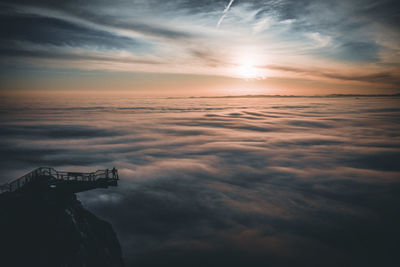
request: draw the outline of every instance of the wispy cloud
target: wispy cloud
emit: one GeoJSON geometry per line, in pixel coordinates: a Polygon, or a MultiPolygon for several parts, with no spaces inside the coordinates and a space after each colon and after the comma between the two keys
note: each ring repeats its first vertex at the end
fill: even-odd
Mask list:
{"type": "MultiPolygon", "coordinates": [[[[64,68],[118,71],[122,72],[181,73],[216,75],[234,78],[240,77],[241,66],[255,59],[254,66],[266,61],[271,65],[283,65],[291,67],[301,64],[305,68],[331,68],[333,73],[340,73],[345,69],[350,71],[346,75],[357,73],[355,79],[375,73],[397,73],[399,68],[399,35],[396,26],[396,17],[391,6],[397,6],[393,0],[371,4],[369,0],[360,0],[361,9],[355,8],[354,2],[339,1],[334,7],[327,1],[290,1],[286,0],[250,1],[216,1],[223,10],[218,12],[206,1],[174,0],[162,5],[160,0],[148,1],[119,1],[112,6],[108,3],[90,0],[83,6],[75,0],[56,4],[45,0],[28,3],[22,0],[5,1],[1,4],[5,11],[0,14],[1,43],[0,48],[1,66],[8,73],[3,76],[23,75],[23,68],[49,67],[54,70],[64,68]],[[228,14],[232,18],[224,27],[220,27],[228,14]],[[215,17],[219,20],[215,26],[215,17]]],[[[321,76],[297,72],[297,79],[307,80],[316,78],[321,83],[321,76]]],[[[276,70],[260,75],[271,78],[282,78],[285,71],[276,70]]],[[[11,87],[1,84],[1,91],[11,87]]],[[[22,81],[14,80],[15,88],[22,81]]],[[[347,79],[340,79],[343,85],[347,79]]],[[[395,90],[399,87],[395,85],[391,90],[395,90]]]]}
{"type": "Polygon", "coordinates": [[[398,72],[395,71],[391,72],[390,71],[384,72],[368,72],[361,74],[356,72],[354,73],[349,73],[337,72],[330,70],[313,68],[301,68],[286,66],[269,65],[261,67],[273,70],[277,70],[291,73],[308,75],[312,77],[316,77],[330,79],[345,81],[349,81],[371,83],[391,84],[397,87],[400,83],[398,72]]]}

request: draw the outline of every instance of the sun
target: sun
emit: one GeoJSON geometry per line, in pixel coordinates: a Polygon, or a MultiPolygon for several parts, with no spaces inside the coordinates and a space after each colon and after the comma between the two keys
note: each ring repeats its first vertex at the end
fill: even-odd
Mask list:
{"type": "Polygon", "coordinates": [[[239,76],[241,76],[243,78],[249,79],[256,78],[257,76],[257,71],[255,67],[250,63],[246,63],[238,67],[238,71],[237,69],[239,76]]]}
{"type": "Polygon", "coordinates": [[[254,64],[252,60],[245,60],[239,64],[235,71],[237,76],[244,79],[262,79],[263,77],[261,70],[257,68],[254,64]]]}

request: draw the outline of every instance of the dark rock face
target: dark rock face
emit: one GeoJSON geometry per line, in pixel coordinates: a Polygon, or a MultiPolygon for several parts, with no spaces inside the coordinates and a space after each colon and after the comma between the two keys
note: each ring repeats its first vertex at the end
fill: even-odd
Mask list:
{"type": "Polygon", "coordinates": [[[123,266],[120,244],[110,224],[98,218],[83,207],[74,194],[55,195],[45,194],[39,196],[10,194],[2,194],[0,198],[0,266],[11,267],[15,266],[22,267],[26,266],[59,267],[118,267],[123,266]]]}

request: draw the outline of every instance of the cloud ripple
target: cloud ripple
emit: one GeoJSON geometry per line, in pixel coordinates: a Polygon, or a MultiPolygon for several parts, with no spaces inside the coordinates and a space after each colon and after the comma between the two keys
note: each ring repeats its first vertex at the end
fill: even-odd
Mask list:
{"type": "Polygon", "coordinates": [[[127,266],[227,266],[398,266],[397,250],[400,195],[399,169],[400,147],[398,98],[307,98],[161,99],[94,99],[90,101],[73,99],[65,104],[42,100],[0,106],[5,115],[1,123],[1,170],[5,175],[1,178],[13,178],[41,165],[50,165],[56,168],[72,170],[89,170],[118,166],[122,180],[116,189],[98,190],[80,194],[80,199],[94,212],[112,223],[121,239],[127,266]]]}

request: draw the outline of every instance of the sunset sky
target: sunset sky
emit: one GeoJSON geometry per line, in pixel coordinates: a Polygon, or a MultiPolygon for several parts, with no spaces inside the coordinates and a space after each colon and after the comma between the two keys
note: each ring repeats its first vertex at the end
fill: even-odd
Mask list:
{"type": "Polygon", "coordinates": [[[392,0],[357,0],[353,1],[301,0],[297,1],[283,0],[212,0],[132,0],[98,1],[1,0],[0,5],[1,34],[0,53],[0,95],[35,93],[40,94],[91,94],[147,96],[198,96],[264,94],[310,95],[341,94],[391,94],[400,92],[400,33],[399,2],[392,0]]]}
{"type": "MultiPolygon", "coordinates": [[[[77,197],[88,210],[112,226],[119,240],[126,266],[221,267],[303,267],[396,267],[400,266],[399,247],[400,231],[400,0],[84,0],[0,0],[0,174],[0,185],[7,189],[12,181],[39,167],[49,167],[70,173],[117,168],[121,179],[117,187],[80,192],[77,197]]],[[[41,178],[25,185],[15,194],[34,193],[35,183],[43,184],[41,178]]],[[[86,265],[85,246],[71,247],[71,255],[81,255],[86,265]]],[[[73,216],[63,209],[58,216],[73,216]]],[[[51,185],[49,202],[56,194],[51,185]]],[[[3,226],[3,231],[18,232],[3,226]]],[[[37,240],[38,246],[48,241],[37,240]]],[[[47,199],[40,191],[40,198],[47,199]]]]}

